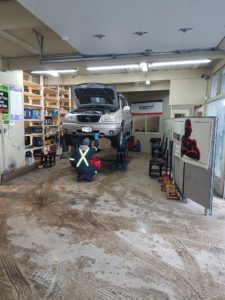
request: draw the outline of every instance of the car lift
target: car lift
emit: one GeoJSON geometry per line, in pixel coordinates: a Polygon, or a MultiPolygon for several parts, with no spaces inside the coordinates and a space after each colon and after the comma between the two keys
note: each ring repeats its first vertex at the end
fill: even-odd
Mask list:
{"type": "Polygon", "coordinates": [[[112,171],[126,171],[128,163],[128,141],[130,137],[130,136],[123,135],[120,143],[117,148],[117,156],[115,161],[112,165],[110,169],[112,171]]]}

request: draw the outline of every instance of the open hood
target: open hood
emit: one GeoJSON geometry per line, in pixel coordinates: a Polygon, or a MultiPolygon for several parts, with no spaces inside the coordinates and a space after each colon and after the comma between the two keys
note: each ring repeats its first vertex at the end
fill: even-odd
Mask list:
{"type": "Polygon", "coordinates": [[[84,84],[71,86],[71,90],[76,103],[77,108],[85,107],[90,108],[96,109],[99,108],[116,108],[116,110],[119,106],[119,103],[116,90],[113,86],[103,84],[91,83],[86,83],[88,84],[84,84]]]}

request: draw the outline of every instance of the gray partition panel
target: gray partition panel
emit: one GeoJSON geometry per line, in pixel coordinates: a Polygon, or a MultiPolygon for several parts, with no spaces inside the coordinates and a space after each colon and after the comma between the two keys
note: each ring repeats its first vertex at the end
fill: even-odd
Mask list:
{"type": "Polygon", "coordinates": [[[184,162],[177,157],[175,155],[173,158],[173,178],[180,193],[183,194],[183,181],[184,173],[183,175],[184,169],[184,162]]]}
{"type": "Polygon", "coordinates": [[[212,173],[211,169],[207,170],[203,168],[189,164],[186,163],[185,166],[184,188],[184,193],[185,197],[190,199],[206,208],[211,210],[211,195],[210,191],[211,187],[211,179],[212,173]]]}
{"type": "MultiPolygon", "coordinates": [[[[192,200],[197,203],[201,205],[206,209],[208,209],[212,212],[213,185],[214,161],[215,143],[216,127],[216,119],[211,117],[212,118],[202,118],[203,121],[209,119],[212,125],[212,140],[209,150],[210,155],[208,169],[185,162],[180,158],[176,156],[173,157],[173,168],[174,180],[183,197],[192,200]]],[[[192,120],[194,118],[188,118],[192,120]]]]}

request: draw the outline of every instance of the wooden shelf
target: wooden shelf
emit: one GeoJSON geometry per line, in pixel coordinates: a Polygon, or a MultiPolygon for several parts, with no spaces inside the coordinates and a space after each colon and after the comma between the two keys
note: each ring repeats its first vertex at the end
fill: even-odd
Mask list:
{"type": "Polygon", "coordinates": [[[49,94],[53,94],[57,95],[58,93],[58,91],[54,89],[52,89],[48,87],[44,87],[44,92],[49,94]]]}
{"type": "Polygon", "coordinates": [[[55,137],[59,137],[61,128],[62,126],[60,125],[65,115],[70,111],[71,101],[71,92],[69,87],[62,85],[45,86],[44,82],[44,78],[41,74],[40,76],[31,74],[27,74],[23,81],[24,87],[24,93],[23,93],[25,101],[24,104],[24,108],[29,110],[33,108],[39,110],[39,119],[24,119],[24,126],[26,127],[30,126],[41,127],[44,131],[41,133],[25,133],[25,137],[29,137],[31,146],[33,138],[38,137],[42,138],[44,143],[47,139],[51,140],[54,144],[44,145],[40,147],[27,147],[25,151],[33,151],[37,150],[42,149],[46,146],[49,150],[52,147],[59,146],[59,143],[55,143],[55,137]],[[52,120],[53,124],[49,125],[45,124],[45,120],[52,120]],[[49,112],[51,115],[44,115],[49,112]],[[54,116],[54,112],[59,114],[54,116]],[[62,107],[60,113],[60,106],[62,107]]]}
{"type": "Polygon", "coordinates": [[[56,146],[60,145],[56,143],[53,144],[46,144],[45,147],[56,146]]]}
{"type": "Polygon", "coordinates": [[[70,99],[61,97],[60,96],[59,101],[64,102],[70,102],[70,99]]]}
{"type": "Polygon", "coordinates": [[[40,100],[41,99],[41,95],[32,93],[30,92],[25,92],[23,93],[25,97],[32,98],[33,99],[40,100]]]}
{"type": "Polygon", "coordinates": [[[30,88],[34,90],[41,90],[42,88],[42,86],[41,85],[27,80],[23,80],[23,85],[26,87],[30,88]]]}
{"type": "Polygon", "coordinates": [[[30,151],[39,150],[44,148],[44,146],[39,147],[27,148],[25,148],[26,153],[28,151],[30,151]]]}
{"type": "Polygon", "coordinates": [[[58,111],[59,107],[58,106],[50,105],[51,106],[47,105],[49,106],[45,106],[45,109],[57,109],[58,111]]]}
{"type": "Polygon", "coordinates": [[[38,104],[34,104],[24,103],[24,106],[27,107],[34,107],[41,108],[42,110],[43,106],[38,104]]]}
{"type": "Polygon", "coordinates": [[[43,122],[43,120],[41,119],[24,119],[24,121],[31,122],[43,122]]]}
{"type": "Polygon", "coordinates": [[[51,117],[52,118],[58,118],[58,114],[57,116],[48,115],[46,116],[45,114],[45,118],[51,117]]]}
{"type": "Polygon", "coordinates": [[[58,102],[58,98],[54,97],[44,97],[45,102],[46,101],[49,101],[58,102]]]}
{"type": "Polygon", "coordinates": [[[45,134],[43,133],[33,133],[29,134],[25,134],[25,136],[29,136],[36,137],[42,136],[45,134]]]}
{"type": "Polygon", "coordinates": [[[55,136],[59,134],[57,131],[55,134],[51,133],[51,134],[46,133],[46,135],[45,135],[47,138],[53,136],[55,136]]]}
{"type": "Polygon", "coordinates": [[[59,87],[59,94],[62,95],[69,95],[69,91],[64,89],[60,89],[59,87]]]}

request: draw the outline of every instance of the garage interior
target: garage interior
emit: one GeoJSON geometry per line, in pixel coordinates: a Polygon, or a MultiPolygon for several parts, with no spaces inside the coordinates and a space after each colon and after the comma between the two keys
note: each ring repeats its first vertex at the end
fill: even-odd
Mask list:
{"type": "MultiPolygon", "coordinates": [[[[224,1],[160,0],[69,1],[1,0],[0,5],[0,299],[7,300],[21,299],[109,300],[116,299],[196,299],[225,300],[225,205],[224,201],[225,165],[225,78],[224,1]],[[71,165],[69,159],[74,148],[65,144],[63,137],[63,124],[65,116],[75,105],[71,92],[71,86],[88,83],[99,83],[112,85],[127,98],[133,117],[133,127],[126,170],[111,169],[119,150],[111,147],[110,139],[99,138],[100,150],[96,156],[101,160],[102,168],[95,176],[93,182],[77,182],[77,172],[71,165]],[[207,152],[205,165],[201,168],[195,160],[191,162],[177,154],[175,147],[179,140],[176,130],[183,128],[187,119],[192,121],[192,135],[202,121],[202,137],[207,152]],[[152,141],[160,139],[162,146],[166,136],[173,146],[168,169],[163,168],[163,176],[149,176],[149,167],[153,157],[152,141]],[[142,107],[147,103],[154,106],[157,101],[162,104],[161,110],[151,113],[135,112],[135,103],[142,107]],[[52,165],[40,164],[41,157],[46,151],[56,153],[56,163],[52,165]],[[167,173],[170,178],[170,184],[176,187],[177,199],[169,199],[165,181],[167,173]]],[[[199,140],[194,145],[202,150],[199,140]]]]}

